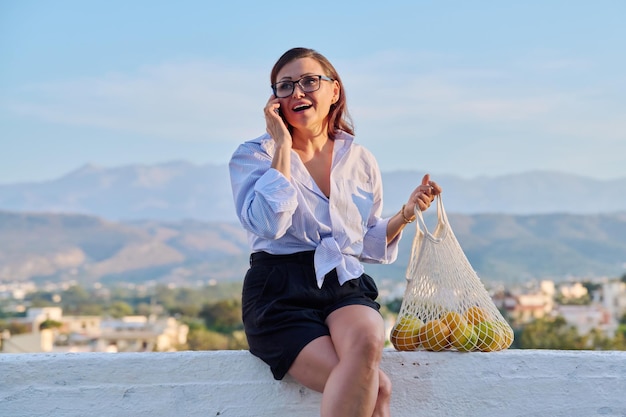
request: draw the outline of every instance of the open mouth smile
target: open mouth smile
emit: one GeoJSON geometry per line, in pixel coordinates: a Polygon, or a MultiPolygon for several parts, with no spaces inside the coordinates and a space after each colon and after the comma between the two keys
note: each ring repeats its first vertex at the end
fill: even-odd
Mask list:
{"type": "Polygon", "coordinates": [[[308,104],[300,104],[295,106],[294,106],[292,110],[295,112],[301,112],[308,109],[312,107],[312,105],[308,104]]]}

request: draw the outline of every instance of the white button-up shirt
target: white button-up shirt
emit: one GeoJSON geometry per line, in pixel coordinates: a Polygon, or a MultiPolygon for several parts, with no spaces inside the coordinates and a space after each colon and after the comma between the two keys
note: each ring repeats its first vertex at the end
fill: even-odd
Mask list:
{"type": "Polygon", "coordinates": [[[382,182],[380,172],[375,158],[367,149],[353,142],[353,136],[343,132],[335,139],[330,179],[331,185],[330,199],[322,193],[295,151],[291,151],[291,181],[271,165],[274,154],[274,140],[267,134],[241,144],[233,154],[229,166],[234,202],[240,222],[248,232],[248,239],[252,252],[265,251],[272,254],[286,254],[314,250],[314,264],[318,286],[322,286],[325,275],[336,268],[340,284],[360,276],[364,271],[362,263],[391,263],[397,258],[399,235],[388,245],[386,239],[387,219],[381,218],[382,206],[382,182]]]}

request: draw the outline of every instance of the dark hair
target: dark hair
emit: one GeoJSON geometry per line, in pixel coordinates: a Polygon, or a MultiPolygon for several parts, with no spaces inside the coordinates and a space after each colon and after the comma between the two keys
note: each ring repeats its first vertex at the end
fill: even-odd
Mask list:
{"type": "Polygon", "coordinates": [[[339,83],[340,89],[339,97],[336,103],[331,105],[329,113],[328,132],[329,138],[334,139],[339,131],[344,131],[354,136],[354,129],[352,121],[347,109],[346,97],[344,87],[338,73],[328,59],[318,52],[312,49],[297,47],[289,50],[280,57],[272,69],[270,77],[272,86],[276,82],[276,78],[280,70],[289,63],[297,59],[306,58],[312,58],[319,62],[324,70],[326,75],[339,83]]]}

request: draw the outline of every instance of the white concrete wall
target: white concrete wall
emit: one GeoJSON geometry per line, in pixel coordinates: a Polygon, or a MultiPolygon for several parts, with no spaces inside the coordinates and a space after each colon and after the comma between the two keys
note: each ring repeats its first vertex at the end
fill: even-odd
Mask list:
{"type": "MultiPolygon", "coordinates": [[[[320,394],[310,391],[288,378],[281,382],[273,380],[266,366],[246,351],[217,351],[211,352],[139,353],[21,354],[0,354],[0,417],[73,416],[141,416],[304,417],[318,417],[320,394]]],[[[394,383],[392,417],[524,416],[569,417],[626,417],[626,352],[510,350],[490,353],[422,352],[405,352],[385,351],[382,365],[394,383]]]]}

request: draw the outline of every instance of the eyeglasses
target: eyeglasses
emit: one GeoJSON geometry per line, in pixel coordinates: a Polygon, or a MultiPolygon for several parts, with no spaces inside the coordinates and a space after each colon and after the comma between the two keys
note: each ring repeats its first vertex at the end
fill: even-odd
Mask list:
{"type": "Polygon", "coordinates": [[[332,79],[322,75],[312,75],[308,76],[305,76],[296,81],[285,80],[276,83],[272,85],[272,89],[276,98],[282,98],[287,97],[293,94],[296,84],[300,87],[303,92],[308,93],[319,90],[321,85],[321,80],[330,81],[335,81],[332,79]]]}

